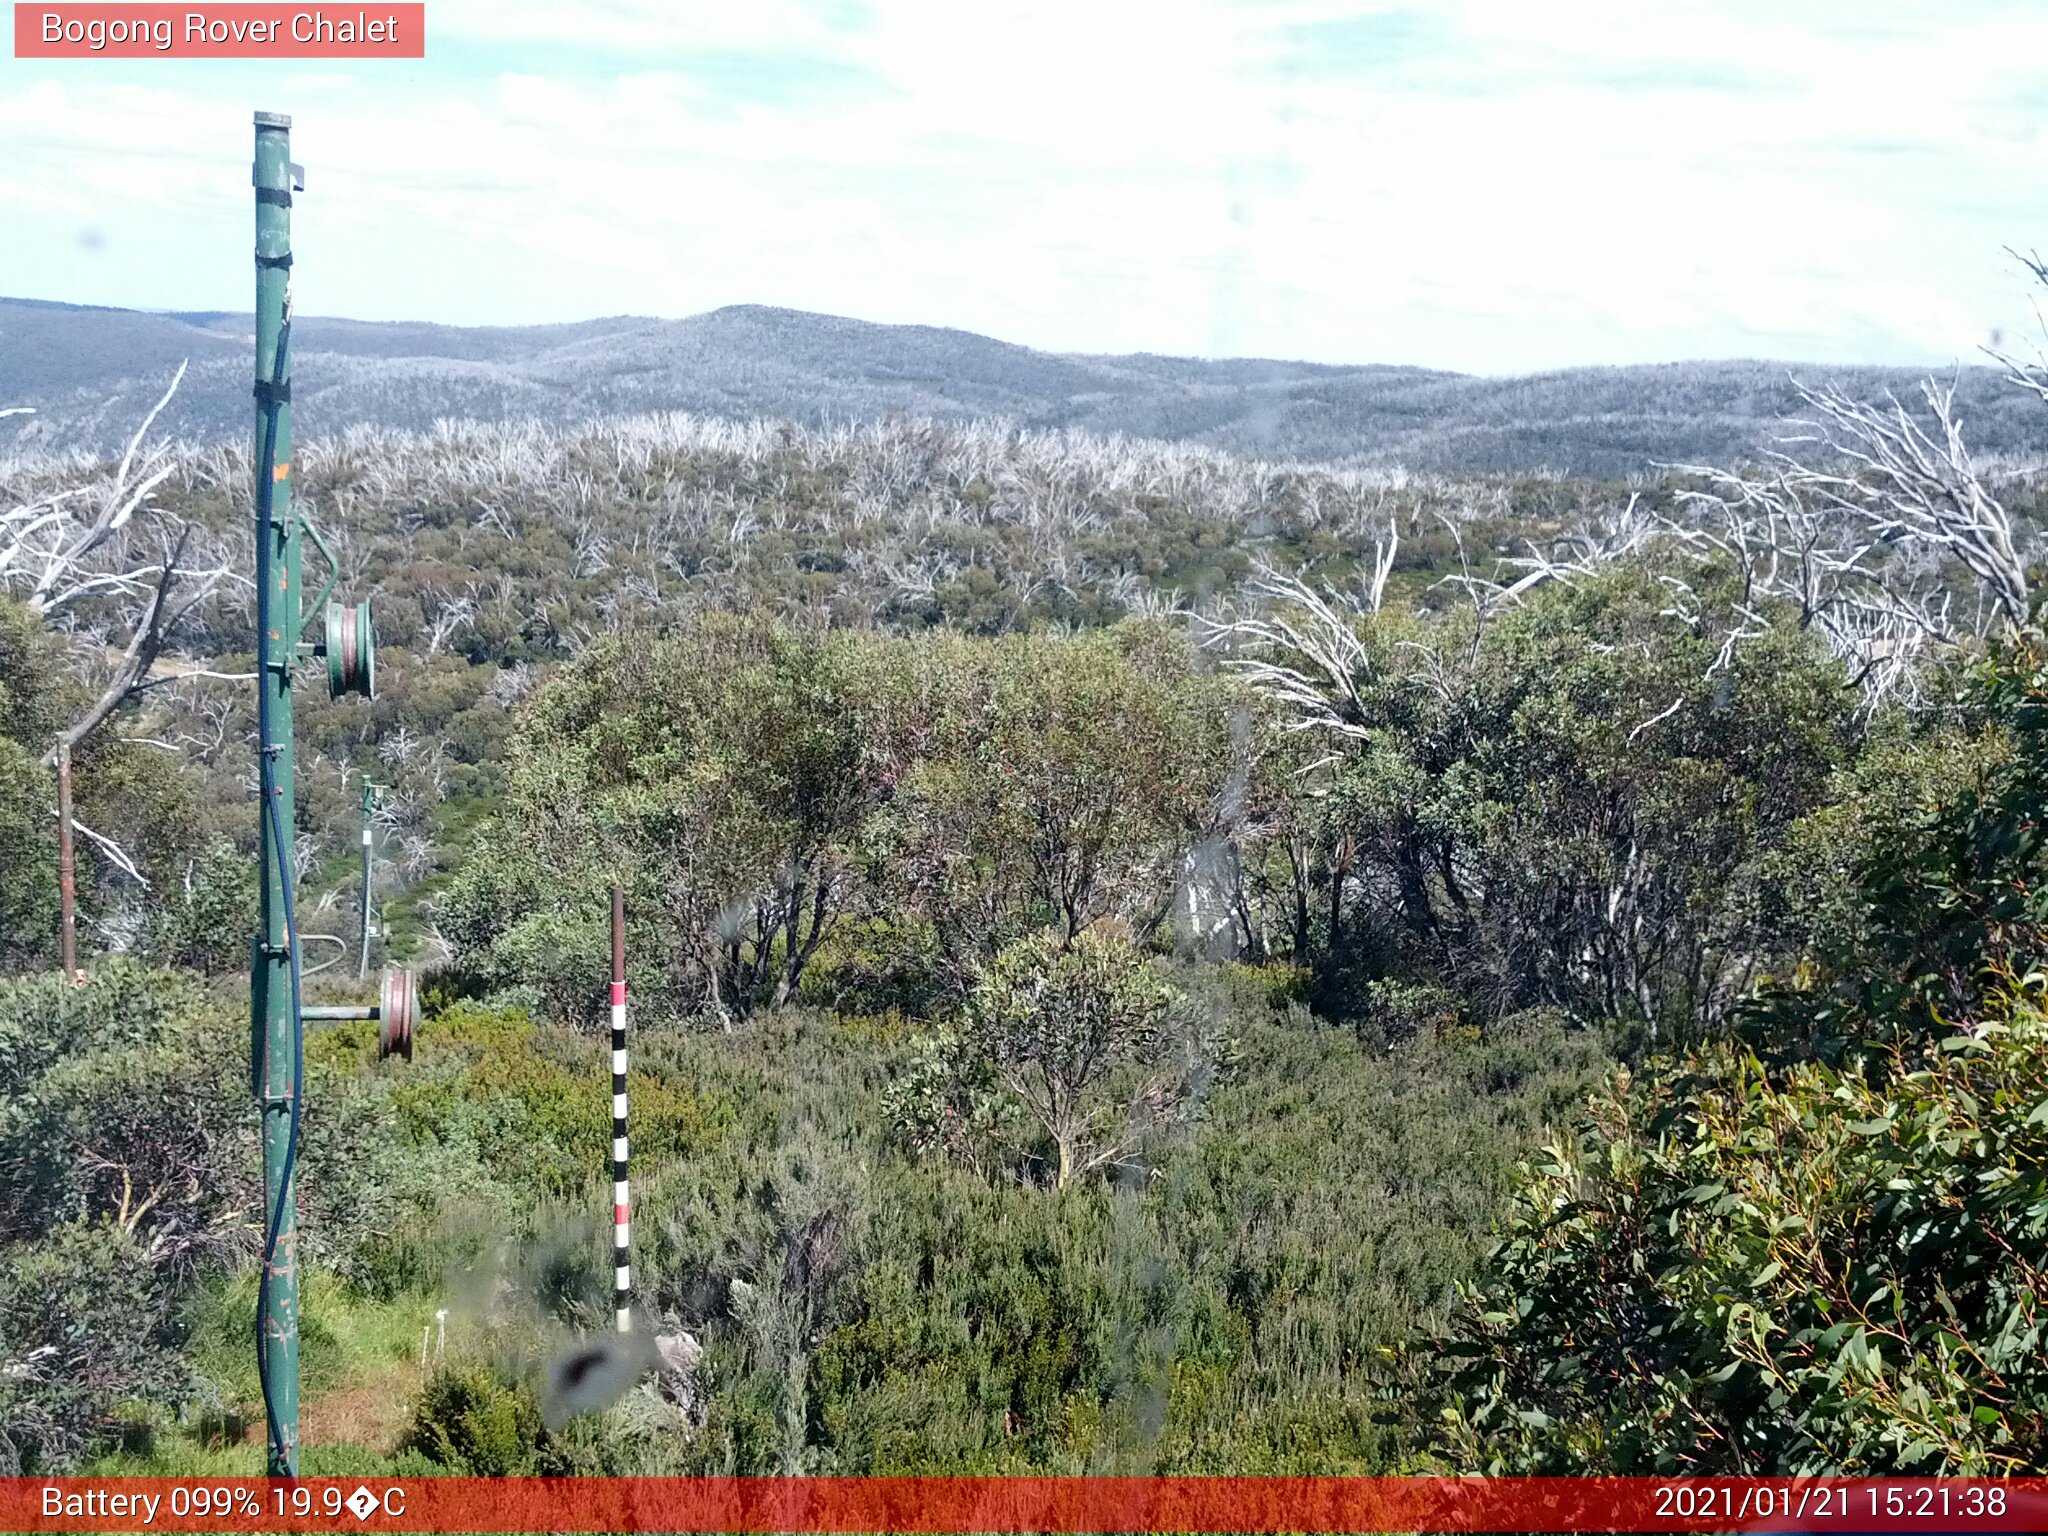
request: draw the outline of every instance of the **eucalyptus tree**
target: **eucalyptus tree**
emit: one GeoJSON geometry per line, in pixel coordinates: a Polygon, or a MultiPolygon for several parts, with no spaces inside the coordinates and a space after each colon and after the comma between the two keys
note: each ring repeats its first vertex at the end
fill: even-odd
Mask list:
{"type": "Polygon", "coordinates": [[[1199,669],[1197,653],[1172,628],[1132,621],[1113,630],[1065,638],[1034,634],[989,641],[937,636],[904,653],[910,670],[896,724],[900,769],[882,825],[890,852],[888,882],[932,932],[948,974],[960,982],[987,956],[1042,927],[1052,927],[1068,942],[1104,919],[1119,919],[1145,939],[1169,924],[1194,849],[1232,834],[1228,789],[1241,751],[1231,727],[1243,695],[1230,679],[1199,669]]]}
{"type": "Polygon", "coordinates": [[[731,1020],[787,1000],[858,890],[859,838],[882,789],[862,707],[882,641],[857,634],[805,635],[756,619],[711,614],[662,639],[605,638],[536,695],[514,745],[508,794],[496,818],[482,832],[448,900],[442,928],[470,964],[504,981],[538,983],[552,1006],[574,1017],[595,1008],[594,967],[601,958],[602,893],[614,879],[626,883],[635,930],[629,952],[649,966],[646,994],[678,1009],[731,1020]]]}
{"type": "Polygon", "coordinates": [[[1763,925],[1765,857],[1824,795],[1830,772],[1854,746],[1849,695],[1821,644],[1789,627],[1723,652],[1733,598],[1696,577],[1705,619],[1674,604],[1658,541],[1627,508],[1562,552],[1533,555],[1508,581],[1453,575],[1465,601],[1428,615],[1400,614],[1287,579],[1264,582],[1265,607],[1213,630],[1210,642],[1273,703],[1268,739],[1304,738],[1321,749],[1268,755],[1319,809],[1321,912],[1310,922],[1301,881],[1290,898],[1298,955],[1352,993],[1375,974],[1442,978],[1481,1016],[1549,1003],[1581,1018],[1628,1018],[1658,1029],[1721,1016],[1769,953],[1763,925]]]}

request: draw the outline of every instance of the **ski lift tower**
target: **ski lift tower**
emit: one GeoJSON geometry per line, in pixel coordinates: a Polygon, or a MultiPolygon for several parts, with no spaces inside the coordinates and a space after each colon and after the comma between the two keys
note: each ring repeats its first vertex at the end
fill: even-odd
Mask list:
{"type": "Polygon", "coordinates": [[[299,1288],[295,1170],[303,1105],[305,1020],[325,1018],[381,1019],[380,1050],[410,1057],[416,992],[410,972],[387,973],[377,1005],[312,1008],[303,1005],[301,952],[294,908],[295,763],[293,749],[293,684],[302,661],[325,658],[329,695],[374,697],[375,646],[367,600],[352,607],[327,602],[339,572],[332,552],[315,525],[294,511],[291,475],[291,212],[293,193],[304,188],[303,170],[290,159],[290,118],[257,112],[254,162],[256,307],[254,484],[258,645],[260,916],[252,953],[252,1087],[261,1109],[266,1214],[255,1343],[265,1407],[268,1471],[273,1477],[298,1475],[299,1288]],[[309,538],[330,572],[310,606],[303,602],[302,545],[309,538]],[[307,608],[325,613],[321,637],[312,643],[301,639],[307,608]]]}

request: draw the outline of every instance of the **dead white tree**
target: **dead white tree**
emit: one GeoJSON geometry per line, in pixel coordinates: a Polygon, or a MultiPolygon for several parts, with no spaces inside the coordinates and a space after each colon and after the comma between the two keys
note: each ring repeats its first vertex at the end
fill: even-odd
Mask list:
{"type": "Polygon", "coordinates": [[[143,450],[145,436],[182,381],[186,367],[182,363],[163,395],[145,417],[110,476],[95,483],[51,491],[39,498],[0,512],[0,580],[23,592],[23,601],[37,616],[47,615],[99,591],[130,596],[147,588],[158,567],[101,568],[92,557],[117,541],[139,512],[147,508],[151,494],[173,471],[169,449],[159,444],[143,450]]]}
{"type": "MultiPolygon", "coordinates": [[[[113,839],[84,824],[69,810],[69,753],[126,706],[190,673],[162,665],[163,650],[177,626],[228,578],[230,565],[203,529],[156,506],[154,494],[179,466],[174,447],[148,439],[152,426],[173,397],[187,370],[182,363],[113,466],[76,482],[41,488],[32,483],[20,499],[0,498],[0,591],[15,593],[32,616],[74,638],[73,658],[95,686],[91,704],[57,731],[41,756],[45,767],[60,769],[58,803],[51,808],[67,851],[72,834],[85,838],[142,891],[150,886],[133,857],[113,839]]],[[[60,876],[61,949],[69,965],[76,922],[68,861],[60,876]]],[[[141,910],[131,899],[112,912],[102,927],[117,948],[125,947],[141,910]]]]}
{"type": "Polygon", "coordinates": [[[1571,586],[1578,580],[1594,576],[1600,569],[1639,551],[1656,535],[1654,520],[1640,508],[1641,492],[1635,492],[1621,510],[1590,516],[1562,535],[1541,543],[1533,539],[1524,541],[1525,554],[1499,558],[1493,575],[1482,575],[1473,569],[1458,521],[1439,510],[1436,518],[1452,536],[1460,570],[1440,579],[1438,585],[1460,589],[1474,608],[1475,638],[1489,620],[1519,604],[1530,593],[1547,582],[1571,586]]]}
{"type": "Polygon", "coordinates": [[[450,592],[435,584],[423,584],[419,590],[419,600],[425,627],[425,652],[429,655],[437,654],[448,646],[459,633],[473,621],[477,610],[475,593],[460,595],[450,592]]]}
{"type": "Polygon", "coordinates": [[[177,467],[172,447],[146,439],[185,375],[182,364],[113,467],[80,484],[49,489],[11,506],[0,502],[0,588],[16,593],[32,614],[88,642],[78,650],[99,685],[92,703],[51,740],[42,760],[53,767],[61,750],[78,744],[124,706],[184,675],[159,667],[166,642],[181,620],[209,599],[231,570],[203,529],[156,506],[152,495],[177,467]]]}
{"type": "Polygon", "coordinates": [[[2029,603],[2026,564],[2017,547],[2013,518],[1978,473],[1967,450],[1954,404],[1954,388],[1928,379],[1921,389],[1935,428],[1931,432],[1893,397],[1881,408],[1850,399],[1834,387],[1801,391],[1802,399],[1819,414],[1812,433],[1789,441],[1820,444],[1850,467],[1846,473],[1798,465],[1790,479],[1824,512],[1838,514],[1845,525],[1877,545],[1917,547],[1965,570],[1997,621],[2018,628],[2026,622],[2029,603]]]}
{"type": "Polygon", "coordinates": [[[1380,611],[1399,545],[1398,527],[1390,520],[1384,537],[1375,543],[1373,570],[1360,592],[1346,594],[1326,585],[1319,591],[1299,578],[1260,563],[1246,590],[1255,610],[1223,621],[1201,621],[1206,644],[1230,647],[1235,653],[1224,664],[1244,675],[1255,688],[1288,706],[1284,730],[1322,730],[1361,740],[1370,734],[1369,714],[1362,691],[1374,658],[1360,619],[1380,611]]]}
{"type": "MultiPolygon", "coordinates": [[[[2048,355],[2037,338],[2031,360],[2023,360],[1994,346],[1986,347],[1985,352],[2006,369],[2006,381],[2021,390],[2033,394],[2048,403],[2048,355]]],[[[2008,254],[2026,268],[2040,286],[2048,288],[2048,264],[2036,253],[2023,254],[2008,246],[2008,254]]],[[[2042,316],[2037,301],[2036,316],[2043,334],[2048,336],[2048,317],[2042,316]]]]}
{"type": "Polygon", "coordinates": [[[1812,416],[1783,441],[1809,456],[1774,450],[1760,470],[1742,472],[1673,465],[1704,485],[1681,494],[1682,517],[1665,520],[1678,542],[1731,564],[1744,586],[1735,610],[1742,619],[1722,652],[1769,627],[1772,605],[1802,627],[1814,629],[1847,665],[1869,701],[1913,692],[1919,660],[1935,650],[2023,628],[2029,617],[2028,551],[2021,529],[1968,453],[1952,388],[1930,379],[1923,383],[1924,417],[1889,395],[1881,405],[1858,401],[1834,387],[1797,388],[1812,416]]]}

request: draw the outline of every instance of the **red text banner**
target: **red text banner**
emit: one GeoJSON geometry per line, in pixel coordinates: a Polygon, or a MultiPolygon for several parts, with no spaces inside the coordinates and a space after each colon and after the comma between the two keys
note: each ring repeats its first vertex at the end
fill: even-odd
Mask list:
{"type": "Polygon", "coordinates": [[[507,1479],[366,1477],[346,1479],[0,1479],[0,1531],[709,1532],[1620,1532],[1811,1531],[2036,1532],[2048,1530],[2048,1479],[1293,1478],[705,1478],[507,1479]]]}
{"type": "Polygon", "coordinates": [[[309,5],[250,3],[182,5],[99,3],[14,4],[14,51],[16,58],[393,58],[425,57],[425,4],[309,5]]]}

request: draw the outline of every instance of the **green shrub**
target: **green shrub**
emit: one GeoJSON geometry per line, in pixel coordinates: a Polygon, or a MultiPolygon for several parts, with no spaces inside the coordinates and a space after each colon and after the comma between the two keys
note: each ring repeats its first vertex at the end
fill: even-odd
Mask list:
{"type": "MultiPolygon", "coordinates": [[[[55,972],[0,978],[0,1104],[26,1091],[27,1084],[61,1058],[76,1056],[81,1050],[108,1051],[160,1041],[178,1022],[213,1010],[212,998],[193,978],[171,971],[153,970],[115,957],[90,968],[87,984],[75,987],[55,972]]],[[[246,1022],[242,1032],[243,1050],[247,1048],[246,1022]]]]}
{"type": "Polygon", "coordinates": [[[76,1218],[42,1234],[34,1241],[0,1247],[0,1475],[61,1474],[120,1437],[125,1404],[179,1402],[194,1385],[174,1317],[175,1277],[131,1232],[109,1223],[76,1218]]]}
{"type": "MultiPolygon", "coordinates": [[[[43,767],[35,749],[0,733],[0,969],[14,970],[56,963],[58,919],[58,849],[50,807],[54,804],[55,775],[43,767]]],[[[0,711],[10,702],[4,678],[0,677],[0,711]]],[[[0,606],[0,623],[7,617],[0,606]]]]}
{"type": "MultiPolygon", "coordinates": [[[[560,1197],[585,1188],[609,1168],[611,1135],[609,1050],[604,1042],[557,1030],[541,1031],[524,1012],[464,1005],[427,1025],[436,1055],[431,1063],[415,1062],[416,1070],[392,1079],[390,1091],[402,1137],[419,1147],[450,1150],[475,1159],[492,1178],[534,1197],[560,1197]]],[[[733,1112],[728,1104],[668,1075],[648,1070],[652,1058],[643,1057],[631,1088],[634,1156],[654,1160],[673,1159],[717,1137],[733,1112]]]]}
{"type": "Polygon", "coordinates": [[[258,872],[256,860],[225,842],[213,844],[197,857],[187,861],[180,883],[152,911],[141,947],[157,963],[213,974],[246,973],[250,962],[250,943],[258,922],[258,872]]]}
{"type": "Polygon", "coordinates": [[[1304,1004],[1308,998],[1312,975],[1309,969],[1289,961],[1274,960],[1258,963],[1222,961],[1215,968],[1216,975],[1229,986],[1246,990],[1262,999],[1267,1007],[1277,1012],[1283,1012],[1292,1004],[1304,1004]]]}
{"type": "Polygon", "coordinates": [[[148,1241],[159,1258],[190,1265],[246,1249],[249,1211],[259,1206],[255,1120],[248,1089],[247,1028],[185,977],[111,964],[94,971],[83,988],[49,977],[0,982],[0,1240],[32,1238],[53,1224],[85,1218],[114,1220],[148,1241]]]}
{"type": "Polygon", "coordinates": [[[995,1137],[1015,1127],[1030,1126],[1050,1149],[1025,1145],[1016,1150],[1041,1160],[1054,1189],[1121,1159],[1145,1134],[1175,1122],[1196,1106],[1214,1071],[1221,1046],[1218,1031],[1200,1028],[1132,942],[1104,926],[1084,930],[1070,940],[1055,930],[1009,945],[982,971],[970,994],[959,1029],[935,1035],[917,1047],[890,1094],[888,1111],[905,1141],[918,1150],[942,1150],[979,1165],[995,1137]]]}
{"type": "Polygon", "coordinates": [[[804,973],[795,1000],[805,1006],[830,1008],[849,1015],[873,1015],[895,1011],[912,1016],[927,1016],[939,1006],[944,996],[942,957],[931,925],[913,919],[876,917],[842,922],[831,931],[804,973]]]}
{"type": "Polygon", "coordinates": [[[2048,1231],[2048,1022],[2030,998],[2006,1020],[1895,1059],[1877,1075],[1803,1062],[1777,1081],[1751,1057],[1718,1047],[1682,1068],[1618,1079],[1574,1137],[1553,1143],[1521,1187],[1509,1233],[1467,1303],[1454,1341],[1450,1440],[1469,1465],[1500,1473],[1987,1474],[2035,1470],[2048,1454],[2048,1338],[2038,1262],[2048,1231]]]}
{"type": "Polygon", "coordinates": [[[2040,833],[2048,814],[2048,660],[2031,641],[1997,649],[1964,679],[1963,713],[2012,738],[2016,751],[1985,753],[1929,807],[1918,792],[1866,807],[1849,883],[1791,977],[1765,984],[1742,1012],[1752,1051],[1715,1043],[1617,1078],[1573,1135],[1555,1142],[1521,1180],[1512,1221],[1445,1350],[1452,1363],[1449,1440],[1467,1464],[1510,1472],[1976,1474],[2035,1470],[2048,1456],[2048,1335],[2040,1254],[2048,1237],[2048,863],[2040,833]]]}
{"type": "Polygon", "coordinates": [[[451,1471],[470,1476],[533,1476],[543,1469],[543,1447],[547,1438],[538,1401],[526,1384],[505,1384],[486,1365],[464,1364],[440,1369],[426,1382],[415,1416],[407,1445],[451,1471]]]}
{"type": "Polygon", "coordinates": [[[1387,978],[1368,982],[1363,989],[1363,1000],[1356,1025],[1362,1040],[1384,1046],[1418,1038],[1441,1039],[1459,1027],[1464,1007],[1456,993],[1441,984],[1387,978]]]}

